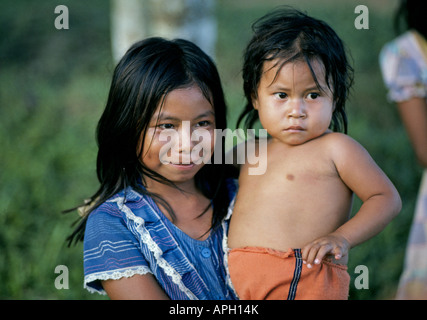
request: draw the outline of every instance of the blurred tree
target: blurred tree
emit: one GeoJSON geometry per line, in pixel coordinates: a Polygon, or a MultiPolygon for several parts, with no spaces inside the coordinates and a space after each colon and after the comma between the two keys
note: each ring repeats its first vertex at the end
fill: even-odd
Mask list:
{"type": "Polygon", "coordinates": [[[159,36],[167,38],[183,38],[194,42],[212,57],[214,57],[217,34],[217,27],[214,9],[216,0],[112,0],[111,13],[111,17],[112,21],[111,25],[112,47],[114,60],[118,61],[133,43],[147,37],[154,36],[159,36]]]}

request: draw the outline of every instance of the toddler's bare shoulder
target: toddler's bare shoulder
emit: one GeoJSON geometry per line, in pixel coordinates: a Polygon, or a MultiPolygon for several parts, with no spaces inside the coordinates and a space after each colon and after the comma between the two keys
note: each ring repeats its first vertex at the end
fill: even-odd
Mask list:
{"type": "Polygon", "coordinates": [[[363,148],[362,145],[353,138],[348,135],[341,133],[336,132],[332,132],[323,136],[322,139],[324,144],[334,148],[363,148]]]}

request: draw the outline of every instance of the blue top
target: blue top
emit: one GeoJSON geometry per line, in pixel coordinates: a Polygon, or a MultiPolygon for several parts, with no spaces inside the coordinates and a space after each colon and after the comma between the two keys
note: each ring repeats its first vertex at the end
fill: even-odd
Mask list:
{"type": "MultiPolygon", "coordinates": [[[[219,227],[212,231],[207,239],[202,241],[196,240],[186,234],[166,218],[152,199],[137,192],[129,187],[126,192],[122,191],[101,205],[89,215],[86,227],[84,242],[84,287],[91,292],[105,293],[99,280],[118,279],[125,277],[130,277],[136,274],[143,275],[149,273],[153,274],[162,288],[171,299],[208,299],[212,300],[229,299],[236,299],[236,295],[229,285],[230,281],[227,266],[227,235],[231,209],[219,227]]],[[[230,180],[227,185],[231,198],[234,199],[236,192],[236,181],[230,180]]]]}

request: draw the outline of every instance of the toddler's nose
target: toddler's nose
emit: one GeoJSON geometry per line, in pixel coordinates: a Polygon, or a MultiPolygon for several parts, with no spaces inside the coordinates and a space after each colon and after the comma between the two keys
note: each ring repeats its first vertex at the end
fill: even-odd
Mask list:
{"type": "Polygon", "coordinates": [[[300,100],[302,99],[296,99],[292,101],[290,101],[290,107],[288,112],[288,116],[292,118],[305,118],[306,116],[305,106],[303,101],[300,100]]]}

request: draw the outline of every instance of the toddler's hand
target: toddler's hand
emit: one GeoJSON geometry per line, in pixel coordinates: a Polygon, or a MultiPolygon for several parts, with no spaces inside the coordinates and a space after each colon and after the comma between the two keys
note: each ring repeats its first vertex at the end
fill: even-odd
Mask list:
{"type": "Polygon", "coordinates": [[[302,257],[304,264],[306,264],[308,268],[311,268],[313,264],[320,264],[325,255],[333,255],[336,260],[338,260],[348,254],[349,248],[349,244],[347,240],[341,236],[332,233],[324,237],[319,238],[308,244],[302,249],[302,257]]]}

